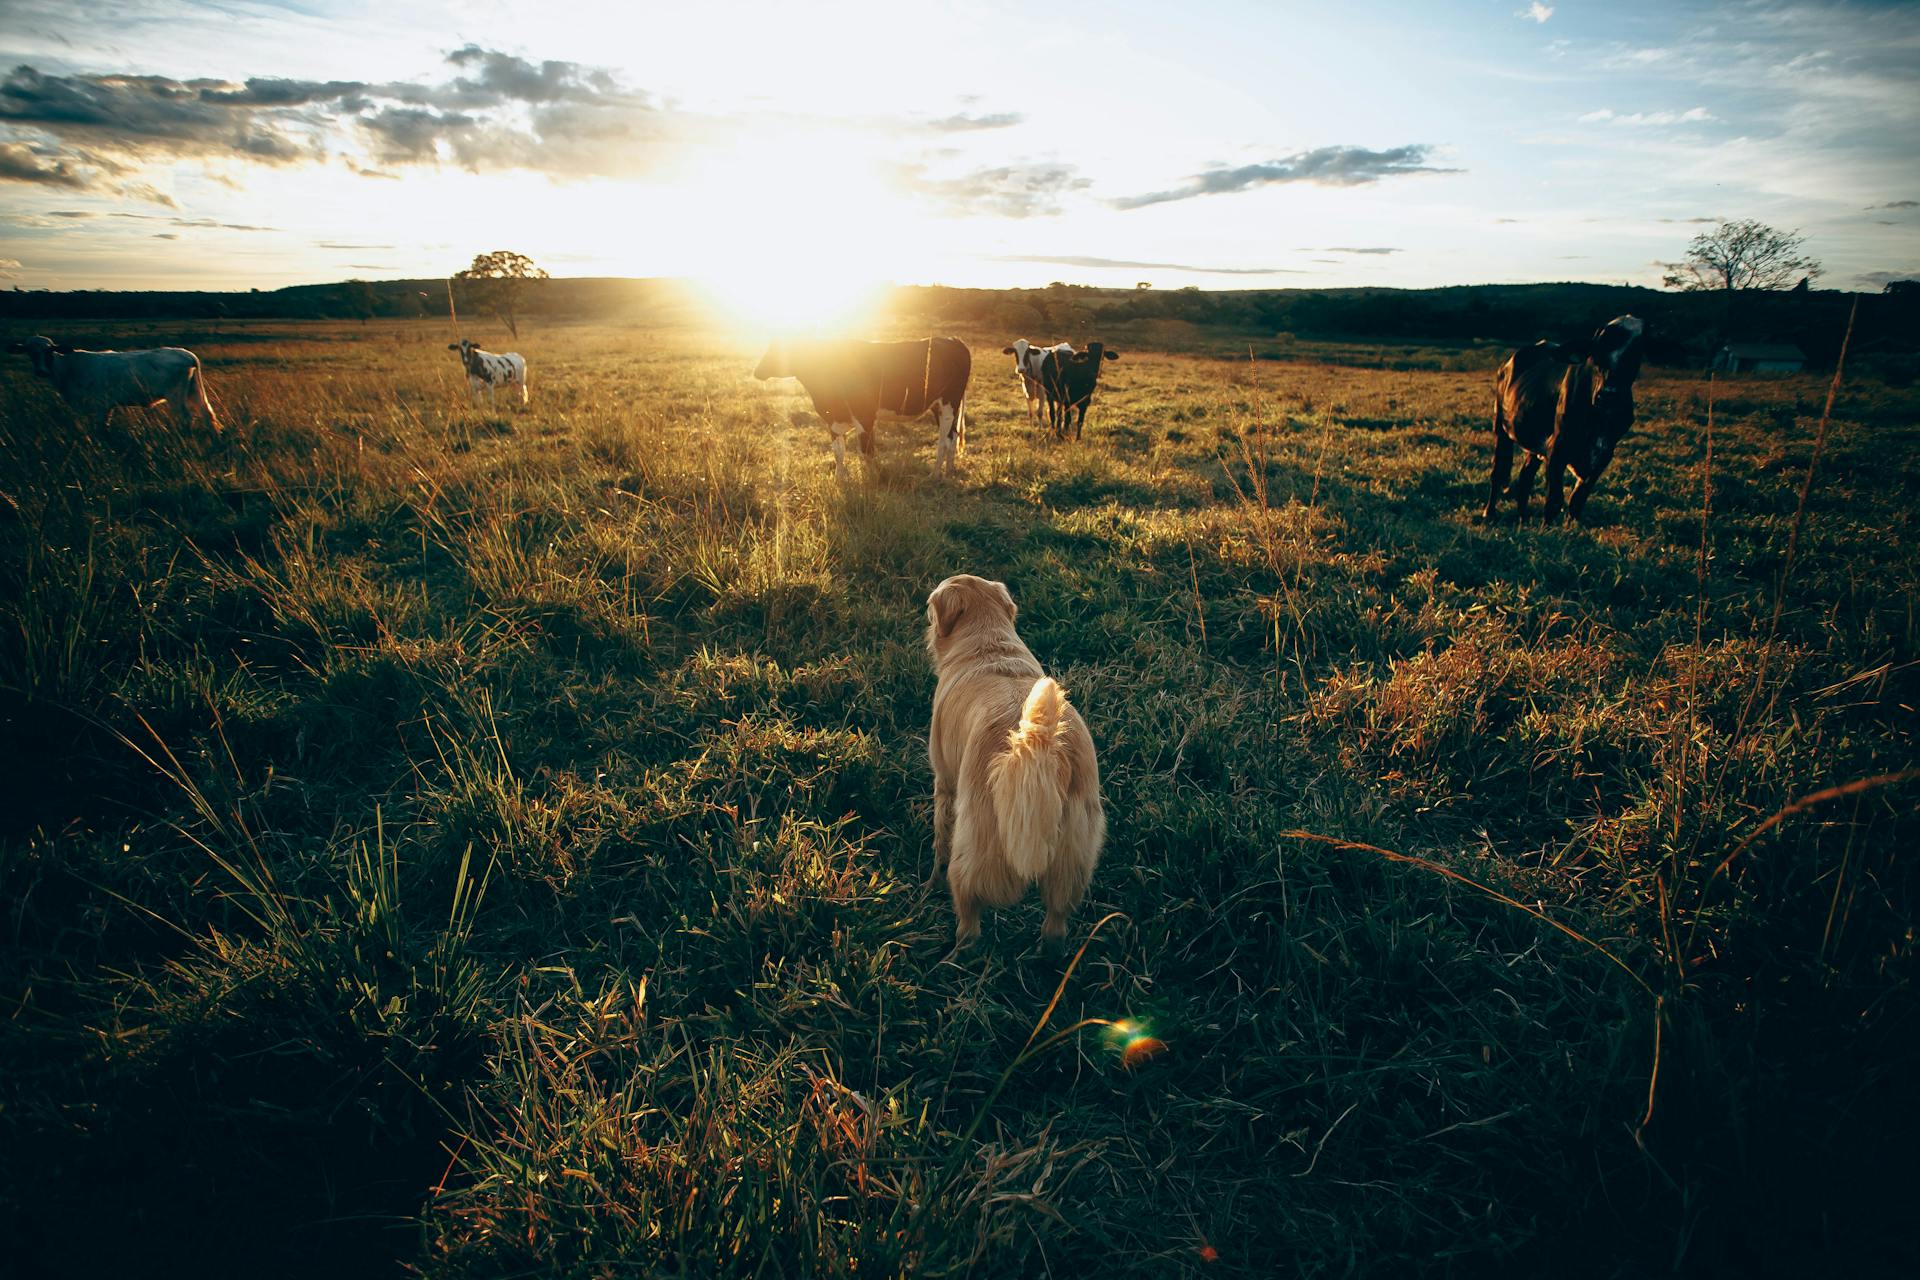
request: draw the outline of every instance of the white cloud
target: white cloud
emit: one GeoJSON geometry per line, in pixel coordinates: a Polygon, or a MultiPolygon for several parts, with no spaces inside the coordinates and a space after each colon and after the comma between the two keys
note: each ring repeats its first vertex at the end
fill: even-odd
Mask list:
{"type": "Polygon", "coordinates": [[[1553,16],[1555,9],[1536,0],[1532,0],[1527,8],[1516,11],[1514,16],[1532,20],[1539,24],[1544,24],[1553,16]]]}
{"type": "Polygon", "coordinates": [[[1719,119],[1704,106],[1696,106],[1683,111],[1668,111],[1617,113],[1608,107],[1582,114],[1578,119],[1583,123],[1606,123],[1618,126],[1635,127],[1655,127],[1713,122],[1719,119]]]}

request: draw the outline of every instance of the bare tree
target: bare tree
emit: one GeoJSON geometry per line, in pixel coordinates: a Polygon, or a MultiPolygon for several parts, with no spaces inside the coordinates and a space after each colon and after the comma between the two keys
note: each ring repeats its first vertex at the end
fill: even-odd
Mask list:
{"type": "Polygon", "coordinates": [[[1690,291],[1722,291],[1729,292],[1779,290],[1792,286],[1797,279],[1818,277],[1823,269],[1818,261],[1804,254],[1805,237],[1797,232],[1785,232],[1751,219],[1726,222],[1696,236],[1689,245],[1685,260],[1672,266],[1664,281],[1665,286],[1690,291]]]}
{"type": "Polygon", "coordinates": [[[513,336],[518,339],[516,309],[521,289],[527,281],[549,279],[549,273],[535,265],[530,257],[510,251],[497,251],[477,255],[470,267],[455,274],[456,279],[466,282],[508,327],[513,336]]]}

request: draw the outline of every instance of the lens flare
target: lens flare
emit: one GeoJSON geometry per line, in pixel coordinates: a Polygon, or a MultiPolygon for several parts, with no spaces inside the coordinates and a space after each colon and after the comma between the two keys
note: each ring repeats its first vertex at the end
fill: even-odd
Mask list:
{"type": "Polygon", "coordinates": [[[1165,1043],[1151,1034],[1151,1027],[1142,1020],[1129,1018],[1117,1020],[1109,1024],[1105,1034],[1106,1042],[1118,1053],[1122,1068],[1129,1070],[1139,1067],[1167,1049],[1165,1043]]]}

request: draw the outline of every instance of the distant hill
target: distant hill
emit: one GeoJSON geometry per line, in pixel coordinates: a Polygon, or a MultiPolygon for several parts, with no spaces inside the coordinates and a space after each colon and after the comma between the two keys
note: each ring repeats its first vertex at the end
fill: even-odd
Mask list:
{"type": "MultiPolygon", "coordinates": [[[[1806,351],[1814,366],[1832,363],[1854,299],[1862,304],[1854,350],[1907,356],[1920,349],[1920,301],[1911,292],[1865,295],[1820,290],[1746,295],[1680,294],[1640,288],[1581,283],[1551,283],[1407,289],[1371,288],[1224,290],[1111,289],[1062,284],[1024,291],[902,285],[891,292],[893,314],[1041,338],[1098,327],[1151,332],[1151,321],[1172,321],[1224,337],[1517,344],[1544,338],[1575,342],[1612,316],[1629,312],[1649,321],[1651,357],[1661,363],[1704,366],[1724,341],[1790,342],[1806,351]]],[[[443,315],[447,284],[439,279],[340,282],[241,292],[100,291],[0,293],[0,323],[178,319],[202,321],[278,319],[362,319],[443,315]]],[[[696,313],[702,305],[697,287],[684,280],[582,277],[529,283],[521,310],[527,316],[672,320],[696,313]]]]}

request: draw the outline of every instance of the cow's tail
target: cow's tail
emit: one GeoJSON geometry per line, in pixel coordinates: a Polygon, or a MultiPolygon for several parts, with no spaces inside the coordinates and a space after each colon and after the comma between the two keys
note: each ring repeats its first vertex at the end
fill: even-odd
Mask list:
{"type": "Polygon", "coordinates": [[[1024,704],[1019,725],[1009,733],[1005,749],[988,764],[988,780],[1003,847],[1013,871],[1031,882],[1046,873],[1059,842],[1066,797],[1067,766],[1062,721],[1067,704],[1064,692],[1055,680],[1043,676],[1034,684],[1024,704]]]}
{"type": "Polygon", "coordinates": [[[197,357],[188,372],[189,401],[196,404],[205,415],[212,428],[217,432],[225,429],[214,411],[207,394],[201,365],[197,357]]]}

